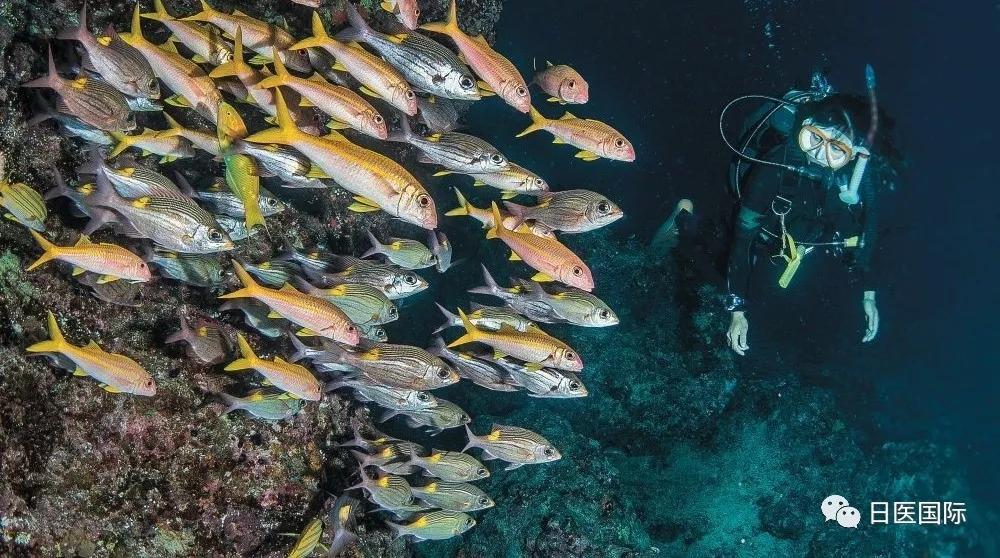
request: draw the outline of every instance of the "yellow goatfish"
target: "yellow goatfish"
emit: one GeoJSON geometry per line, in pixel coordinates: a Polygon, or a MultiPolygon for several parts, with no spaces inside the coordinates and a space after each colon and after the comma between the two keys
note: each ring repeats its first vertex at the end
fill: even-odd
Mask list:
{"type": "Polygon", "coordinates": [[[218,297],[222,299],[253,298],[269,306],[272,311],[269,317],[282,317],[298,325],[303,328],[296,333],[305,336],[316,335],[332,339],[339,342],[351,345],[357,345],[360,335],[357,328],[340,308],[327,300],[300,292],[289,284],[285,284],[281,289],[272,289],[258,284],[238,262],[233,262],[234,269],[244,288],[218,297]]]}
{"type": "Polygon", "coordinates": [[[237,340],[242,357],[234,361],[225,367],[225,371],[236,371],[248,369],[253,369],[262,374],[266,379],[265,385],[272,385],[287,392],[297,398],[312,401],[318,401],[321,397],[321,384],[307,369],[300,365],[287,362],[276,356],[271,362],[257,357],[243,335],[238,333],[237,340]]]}
{"type": "Polygon", "coordinates": [[[591,271],[581,259],[567,247],[553,237],[541,237],[531,233],[511,230],[502,225],[504,221],[495,202],[492,202],[493,225],[487,232],[487,239],[499,238],[512,250],[511,260],[522,260],[539,272],[532,278],[536,281],[547,281],[556,280],[588,292],[594,289],[594,281],[591,271]]]}
{"type": "Polygon", "coordinates": [[[284,64],[296,71],[305,72],[311,71],[312,67],[305,52],[287,50],[296,40],[284,29],[252,17],[237,10],[231,15],[220,12],[212,8],[205,0],[201,0],[202,11],[181,20],[186,21],[207,22],[217,27],[235,38],[237,26],[242,28],[242,45],[256,52],[258,56],[251,59],[251,63],[262,64],[270,62],[272,49],[276,49],[284,64]]]}
{"type": "Polygon", "coordinates": [[[494,348],[496,360],[509,355],[529,363],[529,368],[539,369],[546,366],[574,372],[582,370],[583,362],[579,355],[563,342],[536,328],[521,332],[504,323],[498,331],[482,330],[472,323],[463,310],[459,309],[459,315],[466,333],[448,345],[448,348],[474,342],[482,343],[494,348]]]}
{"type": "Polygon", "coordinates": [[[531,106],[529,113],[533,123],[515,137],[521,137],[538,130],[547,130],[555,136],[554,144],[569,144],[582,150],[575,156],[585,161],[592,161],[603,158],[628,162],[634,161],[636,156],[633,146],[621,133],[605,123],[595,120],[578,118],[568,112],[558,120],[548,119],[531,106]]]}
{"type": "Polygon", "coordinates": [[[480,89],[487,94],[497,94],[507,103],[523,113],[528,113],[531,106],[531,101],[528,85],[513,63],[490,46],[483,36],[470,37],[461,30],[458,24],[456,1],[451,0],[447,22],[424,24],[419,28],[446,35],[454,41],[464,59],[482,80],[479,84],[480,89]]]}
{"type": "Polygon", "coordinates": [[[169,125],[169,129],[160,132],[158,138],[166,138],[174,136],[185,138],[195,147],[216,157],[220,157],[219,141],[217,135],[197,130],[186,128],[181,125],[172,117],[167,113],[163,111],[163,115],[169,125]]]}
{"type": "Polygon", "coordinates": [[[355,195],[356,203],[351,206],[352,210],[361,212],[382,210],[405,221],[430,229],[437,228],[437,216],[434,201],[421,184],[402,166],[390,158],[352,143],[342,137],[331,139],[314,136],[302,132],[296,125],[289,113],[283,94],[279,88],[276,92],[278,128],[272,128],[252,135],[245,140],[256,143],[288,145],[298,150],[338,184],[355,195]]]}
{"type": "Polygon", "coordinates": [[[196,54],[191,60],[197,63],[207,63],[216,66],[229,62],[233,57],[233,52],[216,28],[212,27],[207,28],[197,23],[180,20],[170,15],[166,10],[161,0],[154,0],[154,12],[141,14],[141,17],[161,22],[173,33],[168,41],[179,41],[196,54]]]}
{"type": "Polygon", "coordinates": [[[106,352],[92,341],[86,346],[75,346],[66,341],[59,328],[55,316],[48,311],[48,327],[50,339],[32,345],[26,348],[27,353],[59,353],[76,363],[75,376],[90,376],[98,380],[102,388],[111,393],[128,393],[147,396],[156,395],[156,386],[153,377],[140,365],[130,358],[123,355],[106,352]]]}
{"type": "Polygon", "coordinates": [[[122,35],[123,39],[142,53],[149,62],[155,73],[165,84],[188,105],[213,122],[217,122],[218,106],[222,99],[221,95],[214,83],[197,64],[179,55],[172,43],[167,43],[168,48],[159,47],[145,39],[142,33],[139,6],[137,2],[133,12],[131,33],[122,35]]]}
{"type": "Polygon", "coordinates": [[[31,271],[51,260],[61,260],[72,264],[74,277],[86,271],[99,274],[98,285],[121,279],[136,282],[145,282],[151,280],[151,273],[145,261],[137,255],[120,246],[107,243],[92,244],[87,236],[82,235],[74,246],[57,246],[50,242],[37,232],[30,230],[32,235],[44,251],[43,255],[26,269],[31,271]]]}
{"type": "Polygon", "coordinates": [[[114,149],[109,153],[108,158],[113,158],[132,147],[140,149],[143,156],[154,154],[161,156],[160,163],[166,163],[174,161],[180,158],[193,157],[195,153],[191,142],[177,134],[163,134],[168,131],[159,130],[143,129],[141,133],[133,135],[127,135],[116,133],[110,133],[116,142],[114,149]]]}
{"type": "Polygon", "coordinates": [[[294,50],[317,47],[322,48],[337,60],[332,69],[348,72],[362,84],[361,91],[369,96],[380,97],[393,106],[411,116],[417,115],[417,100],[413,89],[403,76],[389,63],[365,50],[356,44],[350,45],[338,41],[327,34],[318,12],[314,12],[312,20],[313,36],[293,44],[290,48],[294,50]]]}
{"type": "Polygon", "coordinates": [[[281,86],[286,86],[302,95],[303,101],[315,106],[338,122],[361,132],[384,141],[388,136],[385,120],[375,108],[358,94],[345,87],[328,83],[318,72],[307,79],[291,75],[280,61],[280,57],[274,57],[275,75],[264,80],[258,85],[262,88],[275,88],[281,86]]]}

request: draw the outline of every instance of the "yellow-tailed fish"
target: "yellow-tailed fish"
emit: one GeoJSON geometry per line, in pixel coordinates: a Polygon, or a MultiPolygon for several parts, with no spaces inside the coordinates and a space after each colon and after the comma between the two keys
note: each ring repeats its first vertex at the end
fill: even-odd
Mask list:
{"type": "Polygon", "coordinates": [[[74,376],[90,376],[99,381],[102,388],[111,393],[128,393],[137,395],[152,396],[156,394],[156,385],[152,376],[137,362],[126,356],[105,351],[92,341],[86,346],[76,346],[69,343],[64,337],[59,329],[56,319],[52,312],[48,312],[48,328],[50,339],[32,345],[26,348],[27,353],[57,353],[73,361],[76,366],[74,376]]]}
{"type": "Polygon", "coordinates": [[[51,88],[59,95],[56,108],[59,112],[66,113],[74,116],[84,123],[108,132],[126,132],[136,129],[135,115],[130,109],[124,95],[115,88],[101,80],[82,77],[72,80],[65,79],[59,76],[55,65],[50,45],[48,53],[48,74],[20,85],[27,88],[51,88]]]}
{"type": "Polygon", "coordinates": [[[499,95],[505,102],[523,113],[528,113],[531,106],[531,101],[528,85],[512,62],[491,47],[483,36],[470,37],[461,30],[458,24],[456,1],[451,0],[447,22],[423,24],[420,28],[446,35],[454,41],[464,59],[483,81],[479,85],[481,90],[499,95]]]}
{"type": "Polygon", "coordinates": [[[416,32],[399,33],[388,35],[375,31],[364,19],[353,4],[347,3],[347,16],[352,28],[341,31],[337,36],[346,41],[355,41],[365,43],[372,47],[388,62],[402,73],[409,83],[419,89],[440,97],[463,100],[479,100],[481,96],[475,80],[471,72],[450,49],[416,32]]]}
{"type": "Polygon", "coordinates": [[[605,123],[595,120],[578,118],[568,112],[558,120],[548,119],[531,106],[530,113],[532,124],[515,137],[521,137],[538,130],[545,130],[555,135],[554,144],[569,144],[582,150],[575,156],[586,161],[592,161],[603,158],[628,162],[634,161],[636,156],[633,146],[621,133],[605,123]]]}
{"type": "Polygon", "coordinates": [[[298,92],[303,98],[333,118],[335,122],[339,122],[375,138],[385,140],[388,136],[385,120],[372,105],[348,88],[328,83],[319,73],[315,73],[308,79],[296,77],[290,74],[277,56],[274,63],[276,75],[264,80],[258,85],[263,88],[288,87],[298,92]]]}
{"type": "Polygon", "coordinates": [[[421,269],[433,266],[436,261],[434,254],[423,244],[415,240],[399,238],[390,238],[389,242],[385,244],[381,243],[369,229],[367,233],[371,243],[371,247],[361,257],[366,258],[376,254],[384,255],[392,263],[405,269],[412,270],[421,269]]]}
{"type": "Polygon", "coordinates": [[[113,158],[130,148],[138,148],[144,156],[152,154],[159,155],[161,163],[167,163],[182,158],[193,157],[195,152],[190,141],[178,135],[162,135],[163,131],[144,129],[141,133],[133,135],[126,135],[118,133],[111,133],[117,144],[107,157],[113,158]]]}
{"type": "Polygon", "coordinates": [[[330,139],[308,135],[300,130],[292,119],[280,89],[277,90],[278,127],[263,131],[245,139],[257,143],[273,143],[292,146],[311,159],[314,164],[341,186],[356,195],[357,202],[350,207],[356,211],[374,211],[381,209],[405,221],[430,229],[437,228],[436,208],[433,200],[420,183],[403,167],[389,158],[340,138],[330,139]]]}
{"type": "Polygon", "coordinates": [[[547,61],[545,69],[535,74],[533,80],[543,91],[549,95],[548,101],[563,104],[586,104],[589,99],[589,85],[577,71],[568,65],[555,65],[547,61]]]}
{"type": "Polygon", "coordinates": [[[351,345],[357,345],[360,333],[344,312],[335,305],[323,299],[302,293],[287,284],[280,289],[272,289],[258,285],[239,263],[233,262],[235,272],[245,287],[220,297],[221,299],[252,298],[264,303],[271,308],[273,317],[282,317],[298,325],[302,328],[298,333],[302,335],[318,335],[351,345]]]}
{"type": "Polygon", "coordinates": [[[420,9],[417,0],[382,0],[381,7],[386,11],[394,14],[399,21],[408,29],[413,30],[417,29],[419,23],[420,9]]]}
{"type": "Polygon", "coordinates": [[[311,555],[318,545],[323,532],[323,522],[321,518],[315,518],[309,522],[303,530],[295,544],[287,556],[287,558],[305,558],[311,555]]]}
{"type": "Polygon", "coordinates": [[[214,157],[220,157],[220,151],[218,135],[210,133],[183,127],[172,117],[166,113],[162,113],[170,128],[160,132],[160,138],[165,138],[173,136],[178,136],[186,139],[195,147],[210,154],[214,157]]]}
{"type": "Polygon", "coordinates": [[[487,238],[491,239],[496,238],[502,240],[512,251],[511,260],[522,260],[539,272],[532,278],[538,281],[546,281],[557,280],[588,292],[592,291],[594,287],[593,275],[585,263],[571,250],[553,237],[541,237],[531,233],[511,230],[502,225],[503,219],[495,202],[492,202],[492,211],[495,225],[487,231],[487,238]]]}
{"type": "Polygon", "coordinates": [[[78,41],[87,53],[87,60],[94,71],[101,75],[102,79],[126,95],[147,99],[158,99],[160,95],[159,83],[149,63],[138,50],[121,39],[110,25],[107,34],[98,38],[89,31],[87,23],[87,5],[85,1],[79,15],[79,26],[62,31],[58,38],[78,41]]]}
{"type": "Polygon", "coordinates": [[[222,98],[214,83],[197,64],[179,55],[171,41],[160,47],[146,40],[142,33],[139,6],[138,2],[133,10],[131,33],[121,37],[141,52],[149,62],[157,76],[182,100],[185,105],[193,108],[198,112],[215,123],[218,117],[218,106],[222,98]]]}
{"type": "Polygon", "coordinates": [[[523,428],[498,424],[494,424],[489,433],[483,436],[476,436],[467,425],[465,430],[469,441],[463,451],[473,448],[482,449],[488,456],[510,462],[505,470],[512,470],[526,464],[537,464],[555,461],[561,458],[561,454],[549,441],[539,434],[523,428]]]}
{"type": "Polygon", "coordinates": [[[230,46],[222,37],[215,27],[208,26],[206,27],[194,22],[184,21],[171,16],[166,10],[161,0],[154,0],[154,12],[141,14],[141,17],[158,21],[167,27],[173,35],[167,40],[180,42],[195,54],[192,61],[199,63],[207,62],[215,67],[229,62],[233,57],[233,52],[230,46]]]}
{"type": "Polygon", "coordinates": [[[463,512],[440,510],[419,515],[414,520],[407,524],[386,523],[398,537],[413,536],[417,541],[430,540],[446,540],[460,535],[476,525],[476,520],[471,516],[463,512]]]}
{"type": "Polygon", "coordinates": [[[267,383],[285,391],[301,399],[312,401],[317,401],[322,397],[321,383],[303,366],[287,362],[277,356],[271,361],[262,359],[255,355],[251,347],[243,335],[238,333],[237,340],[242,357],[234,361],[225,367],[225,371],[236,371],[248,369],[252,369],[262,374],[266,379],[267,383]]]}
{"type": "MultiPolygon", "coordinates": [[[[495,226],[493,218],[492,210],[487,208],[479,208],[471,204],[457,188],[453,188],[458,199],[459,206],[445,213],[446,216],[470,216],[482,223],[484,228],[488,229],[495,226]]],[[[549,230],[544,230],[540,228],[531,227],[525,224],[518,226],[516,217],[503,210],[501,214],[503,226],[507,229],[525,231],[539,236],[548,237],[554,237],[554,234],[549,230]]]]}
{"type": "Polygon", "coordinates": [[[248,100],[255,104],[272,117],[276,114],[273,92],[260,86],[260,82],[265,78],[264,74],[244,61],[242,38],[242,27],[238,26],[236,30],[234,49],[234,54],[231,60],[212,70],[209,74],[210,78],[217,79],[232,76],[236,77],[247,90],[248,100]]]}
{"type": "Polygon", "coordinates": [[[537,205],[528,207],[508,202],[503,202],[510,213],[518,218],[518,223],[529,222],[540,228],[567,233],[579,233],[591,231],[609,225],[624,216],[620,207],[604,196],[596,192],[580,189],[574,189],[541,194],[537,205]]]}
{"type": "Polygon", "coordinates": [[[41,195],[33,188],[23,183],[10,183],[0,177],[0,205],[7,210],[5,217],[17,222],[34,231],[45,231],[44,222],[47,216],[47,209],[41,195]]]}
{"type": "Polygon", "coordinates": [[[296,71],[307,72],[312,69],[307,56],[304,52],[288,50],[295,40],[287,31],[279,27],[252,17],[237,10],[231,15],[220,12],[212,8],[205,0],[201,0],[201,12],[182,19],[186,21],[208,22],[235,38],[237,27],[242,28],[242,44],[259,55],[250,62],[263,64],[271,61],[272,49],[277,49],[278,53],[285,65],[296,71]]]}
{"type": "Polygon", "coordinates": [[[394,67],[384,60],[371,54],[356,44],[352,45],[342,43],[330,37],[327,33],[318,13],[314,11],[312,21],[313,36],[292,45],[291,49],[323,48],[337,60],[334,69],[348,72],[362,84],[362,92],[372,96],[380,97],[393,106],[411,116],[417,114],[417,100],[413,89],[402,75],[394,67]]]}
{"type": "Polygon", "coordinates": [[[120,246],[107,243],[92,244],[87,236],[81,236],[74,246],[57,246],[47,240],[40,234],[32,230],[30,232],[45,253],[27,268],[29,272],[52,260],[64,261],[74,265],[73,274],[78,275],[86,271],[101,275],[97,283],[105,283],[121,279],[138,282],[143,282],[151,280],[151,274],[145,261],[137,255],[120,246]]]}
{"type": "Polygon", "coordinates": [[[459,315],[466,330],[465,334],[447,346],[452,347],[474,342],[478,342],[488,345],[494,349],[496,358],[509,355],[527,362],[542,366],[549,366],[569,371],[580,371],[583,367],[583,362],[579,355],[565,343],[537,329],[526,332],[520,332],[506,325],[502,326],[500,330],[494,332],[481,329],[474,325],[460,308],[459,315]]]}
{"type": "Polygon", "coordinates": [[[236,109],[224,101],[219,107],[218,139],[223,158],[226,182],[232,192],[242,201],[245,213],[244,218],[248,231],[252,231],[256,226],[266,226],[259,202],[260,194],[260,170],[256,160],[249,156],[237,153],[232,150],[232,142],[237,139],[242,139],[247,133],[245,124],[236,109]]]}

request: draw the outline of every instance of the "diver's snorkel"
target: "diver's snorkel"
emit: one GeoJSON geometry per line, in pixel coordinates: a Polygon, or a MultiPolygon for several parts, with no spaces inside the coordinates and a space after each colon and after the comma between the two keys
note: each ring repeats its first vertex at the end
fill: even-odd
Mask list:
{"type": "Polygon", "coordinates": [[[839,195],[840,200],[849,205],[859,204],[860,198],[858,192],[871,154],[867,146],[872,146],[878,126],[878,108],[875,90],[876,86],[876,79],[873,67],[869,63],[865,69],[866,84],[869,95],[871,115],[871,123],[865,138],[865,143],[856,148],[857,161],[848,186],[842,186],[839,195]]]}

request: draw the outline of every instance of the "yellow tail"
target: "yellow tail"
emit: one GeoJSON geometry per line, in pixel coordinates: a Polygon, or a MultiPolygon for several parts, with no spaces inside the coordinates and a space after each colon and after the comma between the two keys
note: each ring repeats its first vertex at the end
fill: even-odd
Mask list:
{"type": "Polygon", "coordinates": [[[190,16],[181,19],[185,21],[210,22],[212,18],[216,16],[219,13],[211,7],[205,0],[201,0],[202,11],[190,16]]]}
{"type": "Polygon", "coordinates": [[[140,138],[145,134],[146,130],[143,130],[142,133],[135,135],[127,135],[115,132],[111,132],[111,135],[117,142],[113,150],[108,154],[108,159],[112,159],[129,148],[140,138]]]}
{"type": "Polygon", "coordinates": [[[445,22],[440,22],[428,23],[420,26],[420,28],[426,30],[452,36],[462,33],[458,25],[456,1],[451,0],[448,15],[445,22]]]}
{"type": "Polygon", "coordinates": [[[296,125],[290,113],[283,95],[280,88],[275,90],[275,98],[277,113],[276,120],[278,127],[261,131],[246,138],[246,141],[254,143],[272,143],[284,145],[292,145],[296,139],[305,134],[296,125]]]}
{"type": "Polygon", "coordinates": [[[232,60],[217,67],[209,73],[209,77],[214,78],[218,78],[238,75],[250,72],[251,68],[247,65],[244,59],[242,39],[242,28],[238,24],[235,34],[233,56],[232,60]]]}
{"type": "Polygon", "coordinates": [[[235,360],[223,369],[227,371],[242,370],[252,368],[259,359],[254,353],[251,347],[243,335],[239,333],[237,335],[237,340],[240,351],[243,358],[235,360]]]}
{"type": "Polygon", "coordinates": [[[486,234],[487,239],[501,238],[501,229],[506,229],[503,226],[503,218],[495,201],[491,203],[491,210],[493,217],[493,226],[489,228],[486,234]]]}
{"type": "Polygon", "coordinates": [[[445,213],[446,216],[464,216],[471,215],[471,210],[474,209],[458,188],[453,188],[458,199],[459,207],[451,210],[445,213]]]}
{"type": "Polygon", "coordinates": [[[279,57],[277,49],[273,49],[273,61],[276,74],[261,81],[258,86],[265,89],[275,88],[287,84],[291,77],[284,64],[279,57]]]}
{"type": "Polygon", "coordinates": [[[466,331],[464,335],[452,342],[448,344],[448,347],[453,347],[478,341],[482,336],[482,332],[470,321],[468,317],[460,307],[458,311],[462,324],[466,331]]]}
{"type": "Polygon", "coordinates": [[[529,113],[533,123],[520,133],[514,137],[522,137],[535,131],[542,130],[547,122],[546,118],[531,105],[529,113]]]}
{"type": "Polygon", "coordinates": [[[167,12],[161,0],[154,0],[154,12],[143,14],[140,16],[150,19],[163,22],[176,20],[176,19],[167,12]]]}
{"type": "Polygon", "coordinates": [[[131,30],[129,40],[128,42],[133,43],[137,41],[146,41],[142,33],[141,22],[141,16],[139,3],[137,2],[133,11],[131,23],[131,30]]]}
{"type": "Polygon", "coordinates": [[[311,23],[313,36],[299,41],[287,48],[290,50],[299,50],[307,48],[323,47],[327,43],[337,43],[327,33],[318,12],[314,10],[311,23]]]}
{"type": "Polygon", "coordinates": [[[233,261],[234,269],[244,288],[238,290],[227,294],[219,296],[220,299],[253,298],[261,291],[262,287],[254,281],[254,280],[239,262],[233,261]]]}
{"type": "Polygon", "coordinates": [[[50,310],[47,314],[48,331],[50,339],[48,340],[33,344],[26,348],[26,352],[62,352],[68,345],[58,326],[55,316],[50,310]]]}
{"type": "Polygon", "coordinates": [[[27,271],[31,271],[51,260],[56,259],[59,255],[59,247],[54,245],[37,232],[33,230],[29,229],[29,231],[43,250],[44,253],[33,263],[27,268],[27,271]]]}

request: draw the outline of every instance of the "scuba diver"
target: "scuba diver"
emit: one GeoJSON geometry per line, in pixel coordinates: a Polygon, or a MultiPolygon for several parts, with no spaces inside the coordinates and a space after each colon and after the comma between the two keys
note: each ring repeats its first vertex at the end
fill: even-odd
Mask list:
{"type": "Polygon", "coordinates": [[[883,138],[874,146],[880,117],[876,100],[874,70],[866,68],[868,98],[834,93],[821,74],[815,74],[810,91],[791,91],[781,99],[759,95],[744,96],[730,102],[720,116],[720,132],[727,146],[737,154],[730,168],[730,185],[739,201],[728,258],[726,308],[732,314],[727,335],[728,345],[741,357],[749,349],[747,303],[751,290],[751,273],[757,261],[767,258],[782,268],[777,286],[787,289],[803,261],[816,258],[815,251],[843,259],[854,282],[860,284],[862,306],[867,327],[861,341],[867,344],[876,338],[880,324],[876,295],[879,279],[874,260],[878,222],[879,197],[894,186],[895,173],[888,161],[896,154],[883,138]],[[724,136],[723,121],[728,108],[749,99],[766,103],[750,119],[737,147],[724,136]],[[859,126],[867,124],[867,134],[859,126]]]}

